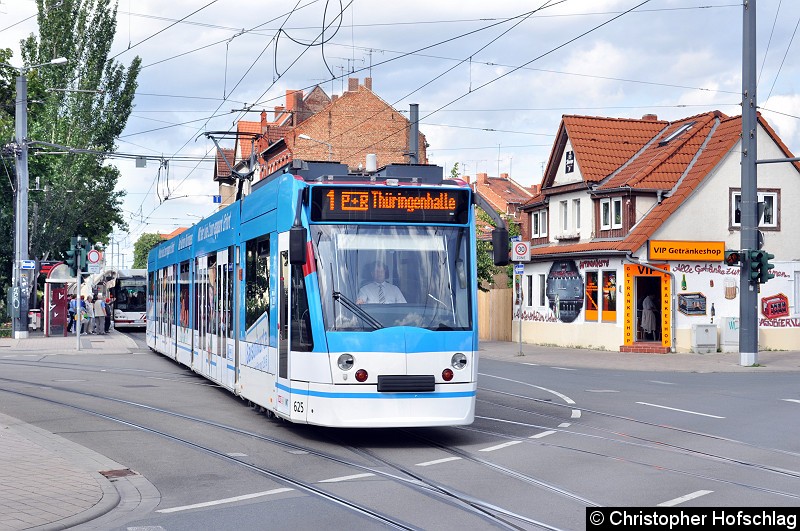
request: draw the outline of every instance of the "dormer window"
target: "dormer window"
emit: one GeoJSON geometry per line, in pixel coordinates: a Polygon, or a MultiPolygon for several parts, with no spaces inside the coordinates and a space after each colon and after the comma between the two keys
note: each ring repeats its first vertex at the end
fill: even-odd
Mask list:
{"type": "Polygon", "coordinates": [[[608,198],[600,200],[600,229],[603,230],[622,229],[622,198],[608,198]]]}
{"type": "Polygon", "coordinates": [[[541,209],[531,213],[531,237],[534,238],[547,237],[547,209],[541,209]]]}

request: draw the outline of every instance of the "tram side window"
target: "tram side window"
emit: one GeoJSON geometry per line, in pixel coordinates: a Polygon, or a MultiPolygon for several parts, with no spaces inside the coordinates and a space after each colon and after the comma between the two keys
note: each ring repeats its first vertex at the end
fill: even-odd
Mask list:
{"type": "Polygon", "coordinates": [[[218,334],[217,325],[217,318],[219,311],[219,306],[220,302],[217,295],[217,257],[215,253],[208,256],[207,264],[208,268],[208,295],[207,300],[208,310],[206,313],[206,331],[213,335],[218,334]]]}
{"type": "Polygon", "coordinates": [[[311,327],[311,323],[305,281],[305,277],[303,273],[302,266],[296,265],[291,266],[292,271],[291,284],[292,293],[291,328],[291,346],[292,350],[301,351],[309,351],[313,350],[313,341],[311,327]]]}
{"type": "Polygon", "coordinates": [[[180,326],[184,328],[189,328],[189,262],[185,261],[180,264],[179,290],[180,310],[180,326]]]}
{"type": "Polygon", "coordinates": [[[245,327],[249,336],[252,328],[258,323],[258,331],[254,331],[253,338],[248,337],[248,341],[268,342],[270,299],[270,242],[269,235],[247,241],[246,246],[245,270],[246,278],[245,317],[245,327]],[[267,333],[259,333],[262,329],[267,333]]]}
{"type": "Polygon", "coordinates": [[[235,266],[234,253],[234,246],[229,246],[227,256],[226,273],[224,277],[225,285],[225,311],[223,315],[223,325],[225,328],[225,337],[233,337],[233,299],[234,277],[235,266]]]}

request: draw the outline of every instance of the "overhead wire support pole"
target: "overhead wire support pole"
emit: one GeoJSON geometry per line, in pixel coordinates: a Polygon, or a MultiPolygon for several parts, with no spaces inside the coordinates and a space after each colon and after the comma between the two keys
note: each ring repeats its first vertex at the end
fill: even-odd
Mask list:
{"type": "Polygon", "coordinates": [[[740,278],[740,314],[739,337],[740,365],[748,366],[757,365],[758,343],[758,320],[757,315],[758,293],[758,283],[751,280],[749,250],[758,250],[758,220],[757,177],[757,136],[756,61],[756,0],[744,0],[743,5],[742,105],[741,194],[741,207],[740,244],[744,260],[741,265],[740,278]]]}
{"type": "Polygon", "coordinates": [[[15,151],[17,180],[15,193],[16,197],[15,207],[16,211],[15,228],[15,248],[13,270],[13,303],[14,307],[13,330],[14,339],[23,339],[28,337],[28,298],[29,288],[27,279],[21,268],[22,261],[28,259],[28,191],[29,185],[28,162],[27,125],[27,80],[25,70],[20,70],[16,83],[15,133],[17,147],[15,151]]]}

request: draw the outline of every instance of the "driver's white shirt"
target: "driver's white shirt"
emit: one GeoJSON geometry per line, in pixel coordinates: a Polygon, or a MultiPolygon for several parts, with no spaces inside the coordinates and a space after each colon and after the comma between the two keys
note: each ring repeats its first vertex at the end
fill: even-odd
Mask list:
{"type": "Polygon", "coordinates": [[[357,299],[364,303],[375,304],[380,303],[379,296],[379,285],[383,288],[385,303],[391,304],[394,303],[405,303],[407,302],[399,288],[394,285],[387,282],[380,283],[372,282],[362,287],[358,293],[357,299]]]}

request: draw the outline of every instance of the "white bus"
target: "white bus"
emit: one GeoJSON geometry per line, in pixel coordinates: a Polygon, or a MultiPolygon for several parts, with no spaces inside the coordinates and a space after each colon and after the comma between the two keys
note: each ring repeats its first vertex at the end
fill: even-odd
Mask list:
{"type": "Polygon", "coordinates": [[[119,269],[116,280],[110,290],[112,296],[116,299],[113,305],[113,322],[115,328],[146,328],[146,269],[119,269]]]}

